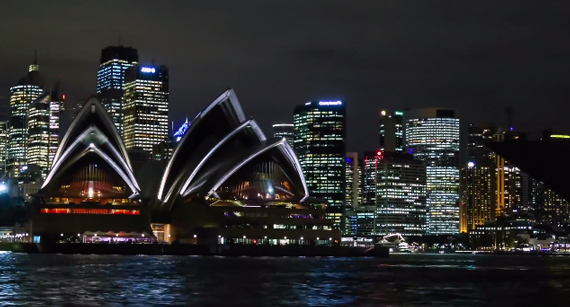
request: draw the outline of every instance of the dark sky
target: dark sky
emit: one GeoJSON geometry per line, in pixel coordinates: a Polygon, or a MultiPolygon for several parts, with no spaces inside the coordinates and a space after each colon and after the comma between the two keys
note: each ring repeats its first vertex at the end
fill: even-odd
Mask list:
{"type": "Polygon", "coordinates": [[[52,1],[0,1],[0,99],[6,105],[10,87],[26,72],[36,47],[39,54],[40,70],[51,79],[59,74],[69,99],[85,98],[94,92],[100,51],[104,46],[117,44],[120,34],[124,45],[138,47],[141,64],[152,60],[170,67],[171,116],[178,126],[187,114],[191,118],[227,88],[234,87],[247,115],[252,115],[269,135],[272,122],[291,121],[294,106],[309,100],[342,99],[348,106],[348,149],[362,151],[376,147],[379,110],[437,106],[456,108],[464,121],[492,121],[505,124],[504,108],[510,104],[515,109],[514,124],[518,130],[539,131],[548,127],[569,133],[570,91],[570,1],[332,1],[285,1],[275,0],[253,1],[52,1]]]}

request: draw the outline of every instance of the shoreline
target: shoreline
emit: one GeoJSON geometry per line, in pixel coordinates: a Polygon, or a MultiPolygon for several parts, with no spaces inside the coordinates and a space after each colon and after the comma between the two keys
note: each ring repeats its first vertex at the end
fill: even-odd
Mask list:
{"type": "Polygon", "coordinates": [[[292,256],[298,256],[315,257],[319,256],[332,257],[374,257],[385,258],[389,257],[389,250],[384,247],[367,248],[361,247],[294,245],[281,246],[261,245],[185,245],[149,244],[100,244],[78,243],[16,243],[0,243],[0,251],[6,251],[28,253],[50,253],[73,254],[108,254],[131,255],[191,255],[214,256],[271,256],[275,257],[292,256]]]}

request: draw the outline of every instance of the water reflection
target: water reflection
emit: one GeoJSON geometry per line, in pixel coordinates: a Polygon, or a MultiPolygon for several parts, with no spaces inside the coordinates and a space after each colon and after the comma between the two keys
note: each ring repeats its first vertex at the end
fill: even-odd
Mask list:
{"type": "Polygon", "coordinates": [[[155,256],[61,255],[37,255],[0,253],[0,301],[3,305],[42,304],[61,305],[65,304],[90,305],[155,305],[260,306],[425,306],[448,305],[479,306],[483,303],[490,305],[515,305],[546,304],[566,297],[570,294],[567,286],[570,282],[570,258],[461,255],[398,255],[388,259],[360,258],[246,258],[155,256]]]}

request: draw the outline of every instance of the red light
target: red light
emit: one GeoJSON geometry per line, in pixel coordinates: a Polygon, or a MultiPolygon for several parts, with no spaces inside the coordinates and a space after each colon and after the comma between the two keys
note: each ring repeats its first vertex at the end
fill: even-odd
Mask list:
{"type": "Polygon", "coordinates": [[[253,240],[253,244],[257,244],[257,240],[253,240]]]}
{"type": "Polygon", "coordinates": [[[65,100],[66,99],[66,95],[64,94],[62,94],[62,99],[65,100]]]}
{"type": "Polygon", "coordinates": [[[380,150],[378,150],[376,154],[376,156],[377,156],[381,159],[383,159],[383,152],[380,150]]]}

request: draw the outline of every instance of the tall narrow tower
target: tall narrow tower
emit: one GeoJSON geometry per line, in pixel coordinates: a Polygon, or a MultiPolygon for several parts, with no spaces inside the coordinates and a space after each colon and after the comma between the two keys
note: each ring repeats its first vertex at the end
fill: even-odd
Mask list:
{"type": "Polygon", "coordinates": [[[138,63],[138,53],[136,48],[122,46],[110,46],[105,48],[101,51],[100,64],[97,74],[97,94],[100,101],[111,117],[121,135],[123,124],[124,93],[125,71],[130,67],[138,63]]]}
{"type": "Polygon", "coordinates": [[[415,158],[423,161],[426,165],[427,199],[428,213],[427,218],[429,234],[452,234],[460,232],[459,223],[459,158],[460,136],[460,120],[455,117],[455,110],[436,108],[409,110],[406,115],[406,145],[415,158]]]}
{"type": "Polygon", "coordinates": [[[127,70],[125,80],[125,91],[124,124],[123,137],[127,150],[141,149],[151,155],[154,145],[164,141],[168,138],[169,124],[168,120],[169,104],[169,79],[168,68],[165,66],[143,66],[135,65],[127,70]]]}
{"type": "Polygon", "coordinates": [[[28,124],[29,106],[41,97],[43,93],[44,81],[39,71],[39,67],[36,52],[33,63],[29,67],[28,73],[20,79],[18,83],[10,88],[10,116],[8,126],[7,163],[7,173],[13,177],[18,177],[20,173],[20,169],[27,164],[27,150],[29,138],[28,124]]]}
{"type": "Polygon", "coordinates": [[[294,118],[295,151],[298,157],[311,196],[328,201],[327,217],[334,220],[334,226],[342,231],[344,225],[345,203],[345,160],[346,148],[345,144],[346,122],[346,107],[342,101],[312,101],[299,106],[295,109],[294,118]]]}

